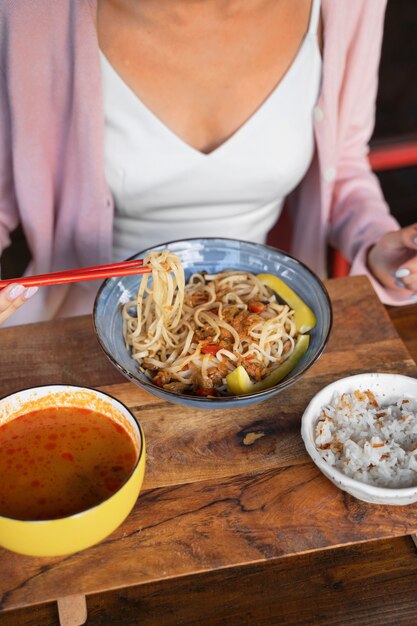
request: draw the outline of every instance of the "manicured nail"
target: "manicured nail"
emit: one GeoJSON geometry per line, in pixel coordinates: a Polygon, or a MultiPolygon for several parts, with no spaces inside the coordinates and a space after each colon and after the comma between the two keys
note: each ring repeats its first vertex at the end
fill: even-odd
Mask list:
{"type": "Polygon", "coordinates": [[[416,244],[417,246],[417,237],[416,235],[413,239],[414,244],[416,244]]]}
{"type": "Polygon", "coordinates": [[[25,292],[25,288],[23,285],[17,284],[15,285],[14,285],[10,291],[7,296],[10,301],[14,301],[15,300],[19,297],[25,292]]]}
{"type": "Polygon", "coordinates": [[[403,282],[401,280],[397,279],[395,282],[395,285],[398,287],[404,288],[405,286],[403,282]]]}
{"type": "Polygon", "coordinates": [[[411,273],[409,269],[405,268],[399,268],[394,274],[395,277],[398,278],[403,278],[409,276],[410,274],[411,273]]]}
{"type": "Polygon", "coordinates": [[[31,298],[38,290],[38,287],[34,286],[35,287],[29,287],[26,291],[24,295],[24,299],[27,300],[31,298]]]}

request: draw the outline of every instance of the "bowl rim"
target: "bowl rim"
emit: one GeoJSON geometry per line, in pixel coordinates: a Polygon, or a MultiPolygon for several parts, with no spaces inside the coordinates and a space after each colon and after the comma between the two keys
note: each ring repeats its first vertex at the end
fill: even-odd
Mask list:
{"type": "Polygon", "coordinates": [[[120,487],[108,497],[94,505],[76,513],[71,514],[55,518],[38,520],[28,519],[21,519],[0,514],[0,519],[9,520],[13,522],[18,522],[22,524],[48,524],[79,517],[84,515],[108,502],[118,494],[132,478],[141,463],[145,453],[145,441],[144,432],[139,422],[132,412],[124,403],[114,396],[106,392],[100,391],[92,387],[87,386],[62,383],[53,383],[45,385],[37,385],[25,388],[21,388],[11,393],[0,397],[0,402],[7,400],[24,392],[31,391],[38,389],[45,389],[57,387],[62,387],[77,390],[87,390],[107,397],[114,401],[123,407],[132,418],[138,429],[140,440],[140,448],[137,460],[129,475],[120,487]]]}
{"type": "MultiPolygon", "coordinates": [[[[330,297],[322,280],[304,263],[287,252],[273,246],[238,239],[221,237],[193,237],[164,242],[140,251],[129,257],[127,261],[136,259],[140,255],[152,250],[174,244],[183,242],[210,241],[231,242],[240,244],[251,245],[257,248],[263,248],[287,257],[303,268],[317,284],[326,302],[329,313],[329,325],[324,339],[313,360],[300,369],[297,373],[286,377],[279,383],[264,390],[243,395],[214,397],[209,398],[178,393],[163,389],[164,394],[190,402],[205,404],[224,404],[240,402],[244,403],[250,399],[261,399],[270,395],[276,390],[283,390],[290,386],[306,372],[321,356],[327,344],[333,324],[333,311],[330,297]]],[[[146,388],[159,389],[156,385],[151,382],[135,376],[117,361],[106,347],[101,339],[96,323],[98,302],[102,292],[113,278],[107,278],[101,285],[97,292],[94,302],[92,316],[93,326],[96,337],[103,351],[115,367],[125,376],[133,381],[137,381],[146,388]]]]}
{"type": "Polygon", "coordinates": [[[313,441],[310,429],[319,415],[313,414],[313,404],[317,402],[321,395],[325,395],[330,392],[338,390],[338,384],[361,379],[365,376],[369,376],[388,379],[401,379],[407,382],[412,382],[417,386],[417,378],[401,374],[382,372],[364,372],[362,373],[340,378],[320,389],[311,399],[303,413],[301,420],[301,435],[308,453],[315,464],[327,477],[331,477],[342,485],[365,493],[366,494],[387,499],[395,499],[399,497],[413,496],[417,496],[417,485],[409,487],[382,487],[368,484],[352,478],[344,474],[336,468],[328,464],[320,455],[313,441]]]}

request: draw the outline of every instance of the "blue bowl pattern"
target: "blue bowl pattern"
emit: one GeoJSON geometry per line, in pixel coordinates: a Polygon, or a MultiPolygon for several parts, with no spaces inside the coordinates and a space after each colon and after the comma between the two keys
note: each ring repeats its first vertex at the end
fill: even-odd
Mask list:
{"type": "Polygon", "coordinates": [[[290,374],[278,384],[263,391],[247,395],[216,398],[195,397],[165,390],[155,385],[141,372],[137,369],[137,362],[132,359],[124,344],[122,325],[121,305],[136,297],[140,276],[130,276],[107,279],[99,290],[94,304],[93,321],[96,334],[101,347],[112,362],[123,374],[137,385],[164,400],[192,407],[215,409],[229,408],[248,405],[266,400],[296,382],[314,363],[323,351],[328,339],[332,323],[332,311],[329,296],[321,280],[302,263],[284,252],[269,246],[225,238],[196,238],[169,242],[140,252],[131,259],[142,258],[152,250],[170,250],[179,256],[184,268],[186,279],[194,272],[205,270],[210,273],[216,273],[229,269],[248,271],[255,273],[270,273],[280,277],[311,307],[317,318],[317,325],[310,333],[311,337],[308,351],[290,374]]]}

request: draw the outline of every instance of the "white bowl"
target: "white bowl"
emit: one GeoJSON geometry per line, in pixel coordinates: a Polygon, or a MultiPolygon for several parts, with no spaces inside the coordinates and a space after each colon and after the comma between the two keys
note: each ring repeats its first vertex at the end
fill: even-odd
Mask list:
{"type": "Polygon", "coordinates": [[[303,414],[301,425],[301,434],[306,448],[313,461],[326,477],[342,490],[363,501],[375,504],[394,505],[407,505],[417,501],[417,486],[402,488],[384,488],[366,484],[345,475],[327,463],[320,455],[314,443],[314,428],[323,406],[331,402],[334,393],[348,393],[357,390],[363,391],[370,390],[375,396],[378,402],[390,403],[403,396],[417,399],[417,379],[397,374],[371,373],[365,373],[340,379],[325,387],[313,397],[303,414]]]}

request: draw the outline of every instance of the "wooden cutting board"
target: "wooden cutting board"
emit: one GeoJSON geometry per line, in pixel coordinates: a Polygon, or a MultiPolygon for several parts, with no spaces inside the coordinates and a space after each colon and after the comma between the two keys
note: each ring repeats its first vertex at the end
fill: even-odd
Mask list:
{"type": "MultiPolygon", "coordinates": [[[[417,532],[417,504],[403,507],[389,507],[366,504],[340,491],[321,474],[305,451],[300,434],[300,421],[304,408],[319,389],[340,377],[368,371],[391,372],[417,376],[417,369],[366,277],[329,280],[327,284],[334,310],[334,324],[328,346],[320,359],[299,382],[269,401],[259,405],[223,411],[201,411],[164,403],[128,382],[113,382],[100,387],[124,402],[134,413],[144,429],[147,442],[147,467],[144,485],[134,510],[118,530],[98,545],[75,555],[51,559],[23,557],[0,549],[0,611],[46,602],[67,596],[77,596],[164,579],[234,567],[344,545],[417,532]]],[[[37,354],[30,353],[29,364],[20,362],[18,380],[25,379],[25,385],[65,382],[97,386],[97,378],[109,382],[108,364],[95,343],[88,317],[30,326],[30,342],[38,347],[37,354]],[[77,323],[84,334],[80,344],[70,335],[77,323]],[[43,363],[44,354],[49,354],[55,367],[43,363]],[[71,377],[64,376],[71,365],[71,377]],[[90,362],[91,376],[85,367],[90,362]]],[[[18,369],[18,350],[15,357],[7,356],[7,369],[0,356],[1,392],[6,393],[18,387],[13,372],[18,369]]],[[[0,332],[1,345],[10,347],[20,338],[16,330],[5,329],[0,332]]]]}

